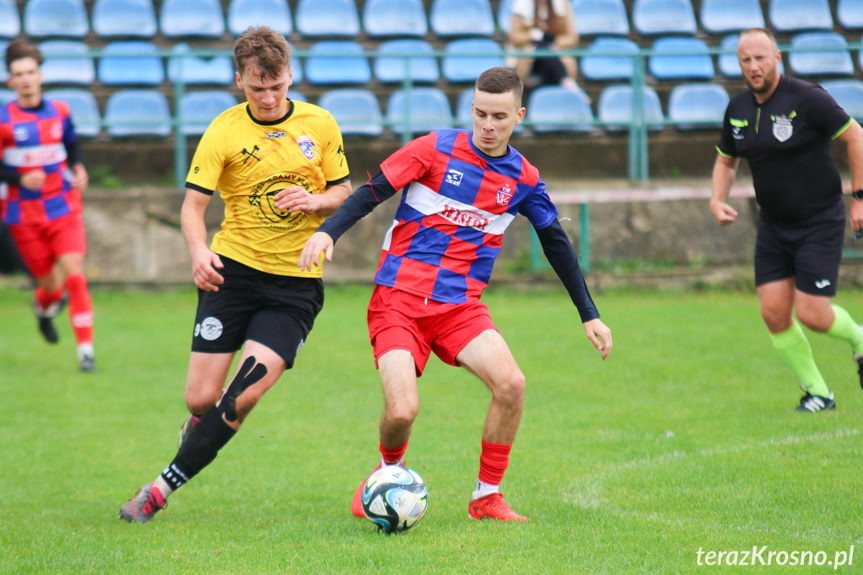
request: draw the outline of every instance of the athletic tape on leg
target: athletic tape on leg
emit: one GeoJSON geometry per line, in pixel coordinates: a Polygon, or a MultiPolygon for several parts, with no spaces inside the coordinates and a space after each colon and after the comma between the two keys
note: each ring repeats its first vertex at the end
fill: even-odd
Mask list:
{"type": "Polygon", "coordinates": [[[249,387],[262,379],[267,374],[268,370],[264,364],[258,363],[254,356],[249,356],[238,371],[236,375],[223,396],[218,406],[218,410],[223,414],[226,421],[231,422],[237,421],[236,402],[237,398],[249,387]]]}

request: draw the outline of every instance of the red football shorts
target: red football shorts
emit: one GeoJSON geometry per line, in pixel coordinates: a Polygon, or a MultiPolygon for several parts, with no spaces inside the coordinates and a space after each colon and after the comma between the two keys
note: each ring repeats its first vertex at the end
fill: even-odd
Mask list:
{"type": "Polygon", "coordinates": [[[497,331],[485,304],[475,301],[458,304],[443,303],[384,286],[376,285],[368,309],[368,325],[376,366],[379,358],[388,351],[399,349],[411,351],[416,364],[417,376],[421,375],[432,350],[444,362],[451,365],[458,365],[455,358],[462,349],[479,334],[489,329],[497,331]]]}
{"type": "Polygon", "coordinates": [[[21,256],[32,275],[37,278],[49,275],[58,257],[72,253],[86,254],[86,242],[82,214],[79,212],[65,215],[52,221],[39,224],[10,225],[9,229],[21,256]]]}

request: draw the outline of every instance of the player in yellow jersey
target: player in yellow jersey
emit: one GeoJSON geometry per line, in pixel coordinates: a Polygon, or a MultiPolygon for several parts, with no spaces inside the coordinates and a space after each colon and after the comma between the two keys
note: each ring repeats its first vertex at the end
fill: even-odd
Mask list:
{"type": "Polygon", "coordinates": [[[297,261],[305,243],[327,215],[332,214],[352,192],[340,129],[329,112],[310,104],[291,101],[286,94],[291,84],[290,49],[283,36],[264,26],[250,28],[235,41],[236,84],[246,94],[247,102],[229,109],[214,120],[201,139],[187,178],[187,192],[181,215],[182,228],[190,253],[199,297],[185,397],[191,416],[183,427],[178,454],[155,481],[145,485],[119,510],[122,520],[145,522],[166,505],[166,498],[215,459],[218,451],[231,439],[255,405],[286,369],[291,368],[324,302],[320,269],[302,271],[297,261]],[[203,213],[216,189],[225,201],[225,220],[208,248],[203,213]],[[225,385],[234,354],[242,348],[238,371],[229,385],[225,385]]]}

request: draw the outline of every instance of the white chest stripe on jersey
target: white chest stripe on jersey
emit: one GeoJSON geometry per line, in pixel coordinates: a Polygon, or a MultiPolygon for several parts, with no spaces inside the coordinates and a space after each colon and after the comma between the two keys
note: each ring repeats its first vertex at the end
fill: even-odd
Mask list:
{"type": "Polygon", "coordinates": [[[41,167],[58,163],[67,159],[66,149],[62,143],[61,143],[34,146],[18,147],[11,147],[3,149],[3,162],[11,167],[41,167]]]}
{"type": "Polygon", "coordinates": [[[410,185],[405,202],[414,209],[426,215],[437,214],[459,226],[470,227],[489,234],[499,235],[503,234],[515,216],[509,213],[495,214],[461,202],[434,192],[429,188],[416,182],[410,185]]]}

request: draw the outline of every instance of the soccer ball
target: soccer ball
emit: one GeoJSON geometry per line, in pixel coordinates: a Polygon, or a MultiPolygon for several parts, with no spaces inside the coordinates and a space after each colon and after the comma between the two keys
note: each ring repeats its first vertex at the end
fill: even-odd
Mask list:
{"type": "Polygon", "coordinates": [[[371,474],[364,484],[362,494],[362,506],[366,517],[386,533],[401,532],[406,531],[416,525],[423,517],[428,505],[428,493],[423,480],[414,470],[395,465],[385,466],[371,474]]]}

